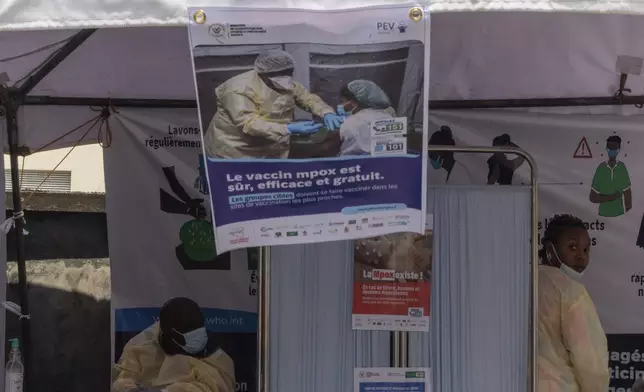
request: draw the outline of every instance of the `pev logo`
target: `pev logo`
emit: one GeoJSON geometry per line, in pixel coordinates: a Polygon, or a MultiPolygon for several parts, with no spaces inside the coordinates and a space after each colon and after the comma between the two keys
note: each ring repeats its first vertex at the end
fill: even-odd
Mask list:
{"type": "Polygon", "coordinates": [[[408,311],[408,315],[412,317],[422,317],[424,313],[424,312],[422,308],[409,308],[408,311]]]}
{"type": "Polygon", "coordinates": [[[408,25],[405,21],[401,21],[397,23],[389,21],[384,21],[380,22],[377,22],[377,29],[380,34],[390,34],[396,30],[400,33],[404,33],[407,31],[408,25]]]}
{"type": "Polygon", "coordinates": [[[395,271],[393,270],[387,270],[376,269],[372,270],[372,280],[393,281],[395,280],[395,271]]]}

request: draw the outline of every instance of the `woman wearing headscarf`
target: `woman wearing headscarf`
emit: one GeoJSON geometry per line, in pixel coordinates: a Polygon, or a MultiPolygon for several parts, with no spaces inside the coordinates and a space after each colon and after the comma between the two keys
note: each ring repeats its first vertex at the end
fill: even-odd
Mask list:
{"type": "Polygon", "coordinates": [[[371,125],[373,121],[392,119],[395,115],[388,96],[377,84],[368,80],[354,80],[345,85],[340,92],[340,103],[337,109],[337,113],[345,118],[344,122],[341,126],[338,134],[340,146],[339,156],[366,155],[371,155],[371,125]]]}
{"type": "Polygon", "coordinates": [[[594,305],[584,286],[579,281],[589,263],[590,239],[584,223],[579,219],[570,215],[556,215],[549,221],[541,241],[542,247],[539,253],[542,263],[539,267],[538,287],[539,329],[537,372],[539,392],[607,392],[609,387],[608,352],[607,341],[594,305]]]}
{"type": "Polygon", "coordinates": [[[201,309],[195,302],[187,298],[172,298],[161,309],[158,322],[128,342],[116,367],[119,374],[111,389],[112,392],[235,392],[235,386],[233,360],[208,337],[201,309]]]}
{"type": "Polygon", "coordinates": [[[208,157],[232,158],[287,158],[290,150],[290,134],[311,134],[317,132],[323,125],[330,130],[338,129],[344,118],[338,115],[318,96],[307,91],[305,87],[294,80],[295,63],[291,55],[283,50],[272,50],[257,56],[253,70],[234,76],[216,88],[217,110],[210,123],[204,137],[206,151],[208,157]],[[324,124],[316,124],[311,121],[292,122],[296,106],[323,119],[324,124]]]}

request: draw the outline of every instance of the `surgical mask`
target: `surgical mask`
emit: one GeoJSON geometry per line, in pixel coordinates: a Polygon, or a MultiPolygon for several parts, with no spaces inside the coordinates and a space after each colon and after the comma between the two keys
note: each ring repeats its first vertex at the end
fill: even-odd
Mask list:
{"type": "Polygon", "coordinates": [[[583,276],[583,272],[579,272],[575,270],[563,263],[561,263],[560,269],[573,280],[580,281],[583,276]]]}
{"type": "Polygon", "coordinates": [[[269,78],[273,84],[277,87],[288,91],[293,90],[294,86],[293,76],[276,76],[278,77],[273,77],[269,78]]]}
{"type": "Polygon", "coordinates": [[[615,149],[606,149],[608,157],[613,158],[615,158],[618,154],[619,150],[615,149]]]}
{"type": "Polygon", "coordinates": [[[433,169],[434,168],[436,170],[440,169],[442,166],[442,158],[438,158],[437,160],[430,159],[430,163],[433,169]]]}
{"type": "Polygon", "coordinates": [[[579,272],[562,262],[555,248],[551,247],[552,251],[559,262],[560,264],[560,269],[573,280],[580,281],[585,271],[579,272]]]}
{"type": "Polygon", "coordinates": [[[185,341],[185,345],[182,345],[175,341],[174,342],[186,352],[189,354],[196,354],[202,351],[206,347],[208,340],[207,332],[205,327],[202,327],[195,330],[182,334],[174,329],[174,331],[182,335],[185,341]]]}

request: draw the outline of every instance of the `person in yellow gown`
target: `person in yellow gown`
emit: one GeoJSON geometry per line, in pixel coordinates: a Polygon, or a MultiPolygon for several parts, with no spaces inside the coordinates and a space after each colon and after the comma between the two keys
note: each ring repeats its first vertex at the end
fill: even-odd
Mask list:
{"type": "Polygon", "coordinates": [[[317,95],[310,92],[301,84],[294,80],[295,62],[290,54],[281,50],[273,50],[260,54],[256,59],[254,69],[231,78],[216,88],[217,109],[204,135],[205,148],[208,158],[261,158],[284,159],[289,155],[291,135],[311,135],[324,126],[331,131],[339,129],[344,119],[339,115],[317,95]],[[323,122],[303,121],[292,122],[296,107],[321,118],[323,122]]]}
{"type": "Polygon", "coordinates": [[[158,322],[129,341],[126,345],[116,367],[117,378],[112,385],[111,392],[235,392],[235,381],[233,361],[227,354],[208,339],[203,316],[199,307],[195,302],[187,298],[173,298],[162,307],[158,322]]]}
{"type": "Polygon", "coordinates": [[[587,291],[580,280],[589,263],[590,239],[584,223],[579,219],[570,215],[556,215],[548,223],[541,241],[543,246],[539,253],[542,263],[539,267],[538,302],[539,311],[538,328],[538,351],[537,368],[538,392],[607,392],[609,387],[608,353],[607,340],[594,305],[587,291]]]}

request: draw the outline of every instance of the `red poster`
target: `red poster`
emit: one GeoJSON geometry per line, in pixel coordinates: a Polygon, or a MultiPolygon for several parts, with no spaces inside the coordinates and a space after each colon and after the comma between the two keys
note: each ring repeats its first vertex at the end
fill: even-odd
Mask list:
{"type": "Polygon", "coordinates": [[[352,319],[353,329],[366,330],[411,331],[425,332],[429,331],[430,291],[432,256],[432,231],[428,231],[423,235],[408,233],[394,234],[355,241],[355,268],[353,298],[353,312],[352,319]]]}

